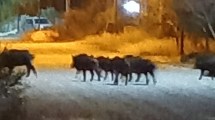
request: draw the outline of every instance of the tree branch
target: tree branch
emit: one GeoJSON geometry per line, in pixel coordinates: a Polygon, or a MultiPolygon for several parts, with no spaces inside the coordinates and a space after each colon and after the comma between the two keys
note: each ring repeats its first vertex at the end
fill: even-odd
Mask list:
{"type": "MultiPolygon", "coordinates": [[[[213,37],[214,40],[215,38],[215,32],[208,17],[207,13],[206,13],[205,9],[203,9],[201,10],[202,14],[203,15],[200,15],[201,13],[198,14],[191,5],[188,1],[189,0],[185,0],[185,2],[190,9],[193,14],[194,15],[198,18],[205,22],[207,24],[207,28],[208,27],[210,32],[213,37]]],[[[199,22],[199,25],[202,25],[203,29],[204,28],[206,27],[203,27],[203,25],[201,24],[199,22]]],[[[207,32],[206,29],[205,30],[205,32],[207,32]]],[[[203,6],[206,7],[208,6],[203,6]]]]}
{"type": "Polygon", "coordinates": [[[215,32],[211,24],[209,23],[207,24],[210,31],[212,35],[213,39],[215,39],[215,32]]]}

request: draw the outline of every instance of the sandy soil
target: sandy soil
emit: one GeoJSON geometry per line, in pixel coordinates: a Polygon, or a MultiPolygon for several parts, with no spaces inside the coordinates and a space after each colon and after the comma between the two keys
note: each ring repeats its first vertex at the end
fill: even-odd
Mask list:
{"type": "Polygon", "coordinates": [[[189,69],[189,68],[170,67],[159,69],[156,73],[158,84],[154,86],[151,82],[148,86],[144,85],[145,81],[144,76],[139,83],[131,82],[128,86],[124,86],[123,79],[118,86],[111,85],[112,81],[110,80],[99,82],[95,79],[92,83],[88,80],[87,82],[82,82],[82,74],[75,78],[75,71],[67,69],[40,69],[38,78],[32,75],[28,78],[24,78],[24,82],[30,86],[25,93],[28,97],[26,109],[26,119],[37,120],[215,120],[215,82],[206,77],[200,81],[198,79],[199,71],[189,69]]]}

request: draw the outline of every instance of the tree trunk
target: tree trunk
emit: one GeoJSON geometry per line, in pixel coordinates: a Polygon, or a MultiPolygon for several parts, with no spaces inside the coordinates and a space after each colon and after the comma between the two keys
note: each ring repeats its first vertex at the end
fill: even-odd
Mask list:
{"type": "Polygon", "coordinates": [[[38,17],[39,21],[37,30],[40,30],[40,18],[41,16],[40,13],[38,17]]]}
{"type": "Polygon", "coordinates": [[[37,30],[40,30],[40,21],[41,13],[40,4],[40,0],[38,0],[38,16],[39,20],[38,23],[39,21],[37,30]]]}
{"type": "Polygon", "coordinates": [[[210,52],[209,39],[207,36],[205,39],[205,45],[207,53],[209,50],[210,52]]]}
{"type": "Polygon", "coordinates": [[[21,15],[18,15],[17,18],[17,31],[19,34],[20,30],[20,23],[21,15]]]}
{"type": "Polygon", "coordinates": [[[184,30],[181,30],[180,41],[181,45],[180,43],[180,54],[181,56],[184,55],[184,36],[185,38],[184,34],[184,30]]]}
{"type": "Polygon", "coordinates": [[[177,50],[178,52],[179,48],[179,37],[177,36],[176,35],[175,39],[177,50]]]}
{"type": "Polygon", "coordinates": [[[9,32],[10,30],[10,23],[7,24],[7,28],[6,32],[9,32]]]}
{"type": "Polygon", "coordinates": [[[176,27],[175,32],[175,40],[177,48],[177,52],[180,48],[180,43],[179,38],[180,34],[179,36],[180,32],[180,31],[179,27],[176,27]]]}

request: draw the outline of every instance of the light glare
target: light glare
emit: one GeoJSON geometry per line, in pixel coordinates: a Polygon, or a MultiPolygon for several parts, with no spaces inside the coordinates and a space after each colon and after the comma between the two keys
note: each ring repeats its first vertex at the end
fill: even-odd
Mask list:
{"type": "Polygon", "coordinates": [[[126,2],[123,6],[123,8],[127,10],[128,12],[133,13],[139,13],[140,11],[140,4],[134,1],[128,1],[130,2],[126,2]]]}

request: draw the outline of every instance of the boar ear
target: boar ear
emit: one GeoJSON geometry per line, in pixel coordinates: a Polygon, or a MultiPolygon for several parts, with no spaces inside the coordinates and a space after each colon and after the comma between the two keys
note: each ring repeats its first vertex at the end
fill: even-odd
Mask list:
{"type": "Polygon", "coordinates": [[[5,51],[9,50],[7,49],[8,43],[6,41],[4,48],[3,52],[4,51],[5,51]]]}
{"type": "Polygon", "coordinates": [[[92,55],[88,56],[94,58],[94,56],[92,55]]]}
{"type": "Polygon", "coordinates": [[[3,50],[3,52],[9,51],[8,50],[6,46],[5,46],[3,50]]]}

